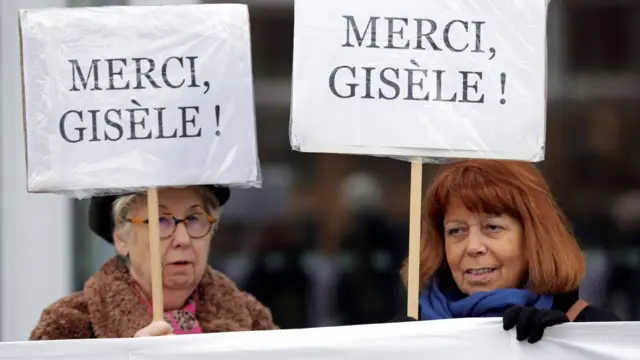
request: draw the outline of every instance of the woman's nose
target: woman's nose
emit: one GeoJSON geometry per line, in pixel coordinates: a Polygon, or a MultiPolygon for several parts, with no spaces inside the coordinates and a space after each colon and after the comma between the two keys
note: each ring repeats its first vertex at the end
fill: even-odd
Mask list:
{"type": "Polygon", "coordinates": [[[176,225],[176,227],[175,232],[173,238],[173,246],[183,246],[187,245],[190,241],[190,237],[186,229],[186,227],[184,223],[180,223],[176,225]]]}
{"type": "Polygon", "coordinates": [[[483,240],[482,232],[475,228],[471,228],[467,240],[467,247],[466,251],[468,256],[477,256],[482,255],[486,253],[486,247],[483,240]]]}

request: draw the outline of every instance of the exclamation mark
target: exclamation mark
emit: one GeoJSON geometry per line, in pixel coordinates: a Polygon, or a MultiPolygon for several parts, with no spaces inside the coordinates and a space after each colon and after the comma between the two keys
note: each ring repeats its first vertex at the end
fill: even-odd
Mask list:
{"type": "MultiPolygon", "coordinates": [[[[220,106],[218,105],[215,106],[215,110],[216,122],[217,128],[219,128],[220,106]]],[[[216,130],[216,136],[220,136],[220,134],[221,134],[219,130],[216,130]]]]}
{"type": "Polygon", "coordinates": [[[500,103],[504,105],[506,103],[506,99],[504,97],[506,81],[506,75],[503,71],[503,73],[501,73],[501,93],[503,96],[503,97],[500,101],[500,103]]]}

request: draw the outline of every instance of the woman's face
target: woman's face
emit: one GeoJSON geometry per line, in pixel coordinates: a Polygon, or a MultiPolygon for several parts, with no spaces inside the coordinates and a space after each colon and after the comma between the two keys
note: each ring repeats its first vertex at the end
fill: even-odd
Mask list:
{"type": "MultiPolygon", "coordinates": [[[[159,190],[158,196],[160,221],[160,239],[163,285],[165,291],[177,291],[193,289],[199,282],[206,268],[209,247],[214,223],[210,228],[201,192],[192,186],[187,188],[175,188],[159,190]],[[180,219],[186,219],[192,224],[181,223],[175,226],[175,232],[167,238],[163,238],[173,226],[171,216],[180,219]],[[188,233],[187,226],[190,228],[188,233]]],[[[118,250],[121,254],[128,254],[131,263],[132,273],[144,288],[151,289],[149,249],[149,238],[148,225],[133,223],[130,236],[116,243],[118,250]]],[[[142,196],[131,207],[127,218],[148,219],[146,196],[142,196]]],[[[215,217],[215,214],[207,214],[215,217]]]]}
{"type": "Polygon", "coordinates": [[[472,213],[466,209],[459,199],[454,198],[449,201],[444,220],[444,230],[446,259],[452,273],[453,279],[463,294],[470,295],[478,291],[489,291],[502,288],[514,288],[520,286],[523,280],[528,266],[523,250],[523,232],[521,224],[515,219],[506,215],[497,216],[493,215],[472,213]]]}

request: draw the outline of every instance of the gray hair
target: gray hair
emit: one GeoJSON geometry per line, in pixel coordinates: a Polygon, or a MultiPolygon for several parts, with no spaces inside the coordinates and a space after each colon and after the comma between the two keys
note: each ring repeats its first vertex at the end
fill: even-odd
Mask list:
{"type": "MultiPolygon", "coordinates": [[[[120,196],[114,201],[112,207],[112,215],[115,230],[119,232],[122,236],[126,236],[130,234],[131,226],[129,222],[125,221],[132,205],[145,193],[137,193],[120,196]]],[[[219,201],[211,191],[201,185],[197,187],[203,198],[203,202],[205,211],[219,221],[222,210],[219,205],[219,201]]],[[[215,224],[214,233],[217,226],[215,224]]]]}

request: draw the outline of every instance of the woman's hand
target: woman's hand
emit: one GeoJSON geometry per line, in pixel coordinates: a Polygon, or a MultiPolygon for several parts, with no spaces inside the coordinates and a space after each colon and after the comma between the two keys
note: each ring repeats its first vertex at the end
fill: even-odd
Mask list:
{"type": "Polygon", "coordinates": [[[526,339],[532,344],[539,341],[542,337],[545,328],[567,322],[569,322],[569,320],[564,312],[553,310],[537,309],[532,307],[512,306],[503,314],[503,326],[504,330],[511,330],[515,325],[517,334],[517,340],[522,341],[526,339]]]}
{"type": "Polygon", "coordinates": [[[159,336],[172,335],[174,334],[173,329],[167,322],[163,321],[154,321],[149,325],[139,330],[135,333],[134,337],[140,337],[159,336]]]}

